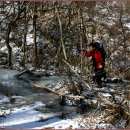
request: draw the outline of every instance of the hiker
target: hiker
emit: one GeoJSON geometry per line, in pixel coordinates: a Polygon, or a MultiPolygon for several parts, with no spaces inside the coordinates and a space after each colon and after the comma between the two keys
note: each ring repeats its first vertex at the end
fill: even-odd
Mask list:
{"type": "Polygon", "coordinates": [[[101,47],[100,43],[96,42],[93,42],[89,44],[89,47],[90,51],[88,52],[87,53],[83,47],[82,51],[84,52],[84,56],[88,57],[92,57],[93,63],[93,65],[95,73],[94,79],[95,79],[99,87],[102,87],[102,80],[101,80],[102,78],[106,79],[106,73],[104,69],[105,65],[105,59],[106,55],[105,51],[103,47],[103,44],[101,47]]]}

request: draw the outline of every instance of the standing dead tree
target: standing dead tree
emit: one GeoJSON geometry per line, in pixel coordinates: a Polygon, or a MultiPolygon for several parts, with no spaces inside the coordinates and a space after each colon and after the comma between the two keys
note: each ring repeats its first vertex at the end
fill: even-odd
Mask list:
{"type": "Polygon", "coordinates": [[[21,15],[25,8],[24,4],[25,5],[24,1],[21,5],[20,1],[18,2],[17,3],[18,9],[17,13],[13,15],[13,18],[11,15],[11,20],[8,24],[7,26],[6,39],[6,44],[8,51],[8,67],[11,68],[12,68],[12,49],[9,43],[10,43],[10,36],[11,30],[12,28],[15,24],[20,18],[21,15]]]}
{"type": "Polygon", "coordinates": [[[67,55],[65,49],[63,38],[62,25],[60,17],[58,11],[56,3],[53,5],[55,6],[55,10],[57,17],[59,25],[60,31],[60,41],[61,45],[59,45],[63,48],[62,49],[64,56],[65,60],[67,60],[67,55]]]}

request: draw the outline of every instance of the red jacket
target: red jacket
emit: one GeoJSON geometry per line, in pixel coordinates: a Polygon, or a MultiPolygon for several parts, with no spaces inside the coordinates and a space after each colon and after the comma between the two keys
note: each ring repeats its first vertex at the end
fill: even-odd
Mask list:
{"type": "Polygon", "coordinates": [[[94,52],[86,52],[83,54],[87,57],[91,57],[92,55],[92,57],[95,61],[97,65],[97,67],[98,69],[100,65],[102,65],[103,60],[100,52],[98,50],[94,52]]]}

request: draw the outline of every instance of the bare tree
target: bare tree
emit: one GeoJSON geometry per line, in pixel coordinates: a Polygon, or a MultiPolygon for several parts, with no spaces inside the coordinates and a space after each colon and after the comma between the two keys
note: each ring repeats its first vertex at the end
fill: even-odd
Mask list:
{"type": "Polygon", "coordinates": [[[23,2],[20,8],[20,2],[17,2],[18,10],[16,15],[15,13],[13,18],[12,16],[13,19],[8,23],[7,27],[6,40],[6,44],[8,51],[8,67],[11,68],[12,68],[12,57],[11,59],[12,55],[11,57],[12,50],[10,44],[9,45],[10,40],[10,36],[11,30],[14,25],[20,18],[21,13],[23,12],[25,7],[23,7],[24,3],[23,2]]]}
{"type": "Polygon", "coordinates": [[[26,44],[27,30],[27,18],[26,14],[27,12],[25,7],[24,14],[24,32],[23,45],[24,58],[23,63],[24,61],[24,66],[25,68],[26,58],[26,44]]]}
{"type": "Polygon", "coordinates": [[[62,49],[64,56],[65,60],[67,60],[67,57],[64,44],[63,38],[62,25],[60,17],[58,11],[56,3],[54,4],[57,17],[59,23],[60,33],[60,40],[62,49]]]}

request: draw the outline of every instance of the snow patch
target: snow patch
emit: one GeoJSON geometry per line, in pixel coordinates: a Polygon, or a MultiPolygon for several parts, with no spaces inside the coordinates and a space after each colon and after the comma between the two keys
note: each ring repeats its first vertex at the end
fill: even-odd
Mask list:
{"type": "Polygon", "coordinates": [[[5,96],[1,98],[0,99],[0,104],[6,103],[10,102],[9,98],[5,96]]]}

